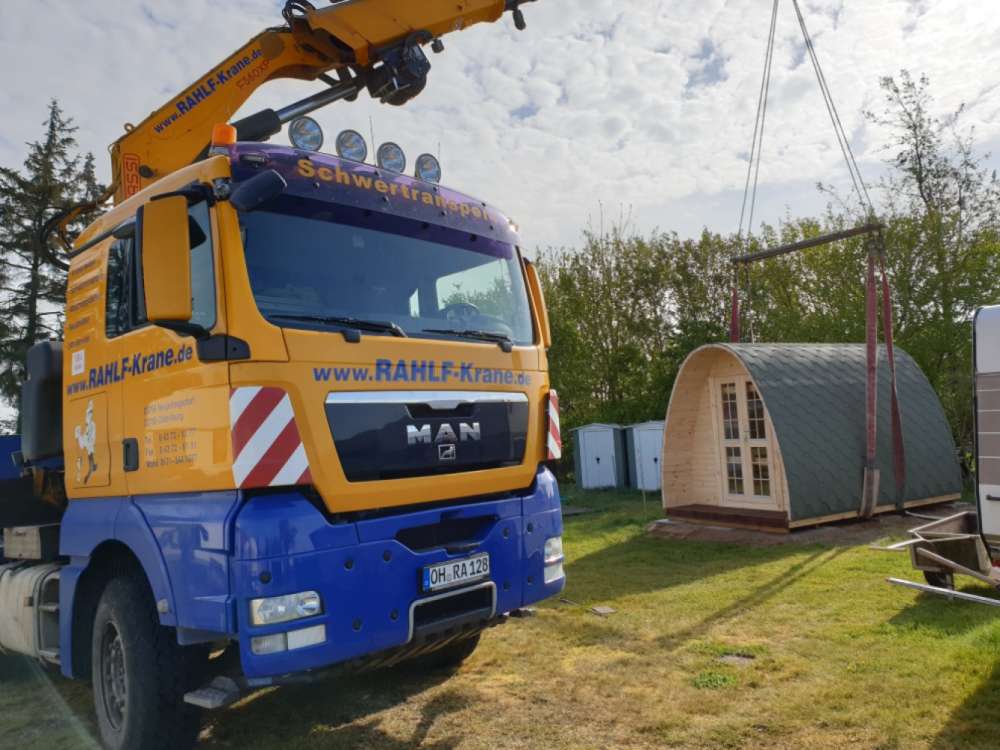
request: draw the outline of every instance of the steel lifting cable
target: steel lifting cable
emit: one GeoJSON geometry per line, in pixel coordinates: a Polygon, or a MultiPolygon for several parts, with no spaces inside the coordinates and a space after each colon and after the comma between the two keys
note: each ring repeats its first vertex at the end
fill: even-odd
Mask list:
{"type": "MultiPolygon", "coordinates": [[[[774,0],[772,10],[754,126],[737,236],[737,244],[743,246],[743,237],[744,223],[747,216],[748,199],[750,203],[749,221],[747,221],[747,249],[752,232],[759,178],[760,163],[765,127],[776,34],[777,19],[780,0],[774,0]]],[[[739,298],[739,267],[735,266],[733,271],[730,339],[738,342],[742,337],[739,298]]],[[[748,320],[750,313],[750,278],[748,269],[746,274],[747,292],[748,320]]]]}
{"type": "MultiPolygon", "coordinates": [[[[811,245],[875,231],[874,241],[866,242],[868,261],[866,277],[866,357],[868,362],[866,384],[866,458],[864,492],[861,505],[861,515],[870,516],[877,507],[879,491],[877,460],[877,344],[878,310],[877,297],[881,295],[881,314],[887,354],[890,383],[893,462],[897,507],[901,509],[905,498],[905,458],[895,368],[891,295],[886,267],[884,240],[881,226],[875,221],[875,210],[821,65],[798,0],[792,0],[800,30],[845,164],[860,205],[868,213],[866,226],[817,239],[734,258],[730,335],[731,341],[738,342],[742,339],[739,297],[739,267],[745,266],[751,336],[754,332],[749,308],[751,289],[749,265],[751,261],[798,250],[797,245],[811,245]],[[881,274],[881,286],[876,285],[876,273],[881,274]]],[[[744,222],[746,218],[746,244],[749,249],[755,209],[774,50],[777,14],[780,0],[774,0],[766,49],[764,66],[737,237],[738,246],[744,246],[744,222]]]]}
{"type": "Polygon", "coordinates": [[[775,42],[777,18],[780,0],[774,0],[765,54],[763,71],[758,100],[746,179],[738,229],[738,240],[742,242],[744,223],[747,211],[748,198],[750,194],[751,179],[753,179],[753,199],[751,205],[750,220],[747,224],[748,236],[752,233],[752,221],[759,176],[759,165],[764,133],[775,42]]]}
{"type": "Polygon", "coordinates": [[[831,92],[817,55],[812,37],[809,32],[798,0],[792,0],[800,28],[802,32],[807,52],[812,63],[826,107],[835,131],[840,149],[859,200],[868,211],[870,216],[874,215],[874,207],[852,150],[831,92]]]}
{"type": "MultiPolygon", "coordinates": [[[[884,239],[881,229],[874,237],[874,241],[867,242],[866,307],[866,357],[868,361],[866,383],[866,470],[865,493],[862,499],[861,513],[865,516],[873,516],[878,504],[877,434],[878,342],[878,298],[881,297],[881,314],[889,373],[893,476],[896,493],[895,504],[899,510],[904,510],[906,473],[905,447],[903,443],[901,414],[896,377],[891,292],[886,269],[884,239]],[[880,286],[875,282],[880,275],[880,286]]],[[[867,210],[869,222],[874,220],[875,210],[817,55],[812,38],[807,28],[798,0],[792,0],[801,31],[843,156],[860,203],[867,210]]]]}

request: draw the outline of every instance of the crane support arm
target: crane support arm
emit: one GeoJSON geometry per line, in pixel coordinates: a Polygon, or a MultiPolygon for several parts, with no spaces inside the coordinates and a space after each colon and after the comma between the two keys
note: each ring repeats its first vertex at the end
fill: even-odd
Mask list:
{"type": "Polygon", "coordinates": [[[319,10],[305,0],[288,0],[283,13],[287,26],[265,30],[137,125],[126,125],[126,133],[111,146],[113,190],[117,204],[166,175],[197,160],[209,146],[213,125],[228,121],[256,90],[269,81],[281,79],[322,80],[328,89],[280,111],[267,110],[235,124],[242,140],[263,140],[278,132],[286,120],[339,99],[353,99],[365,87],[373,97],[390,104],[403,104],[422,90],[430,66],[420,46],[478,23],[495,22],[508,10],[513,11],[518,26],[524,26],[519,6],[527,0],[341,0],[319,10]]]}

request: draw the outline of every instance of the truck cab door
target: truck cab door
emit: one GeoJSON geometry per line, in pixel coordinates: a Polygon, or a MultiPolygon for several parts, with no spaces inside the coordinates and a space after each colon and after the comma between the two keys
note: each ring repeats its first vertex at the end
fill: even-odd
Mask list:
{"type": "Polygon", "coordinates": [[[981,309],[976,315],[974,325],[974,347],[976,402],[976,458],[978,507],[982,533],[993,550],[994,559],[1000,556],[1000,305],[981,309]]]}
{"type": "MultiPolygon", "coordinates": [[[[140,301],[135,328],[121,336],[122,367],[127,374],[123,389],[123,429],[122,458],[129,495],[202,492],[232,487],[228,427],[229,374],[227,361],[211,353],[226,349],[204,345],[205,338],[221,336],[225,329],[218,230],[213,208],[204,200],[188,206],[186,218],[190,240],[190,268],[166,269],[152,255],[158,248],[144,246],[141,225],[137,234],[138,252],[131,283],[140,301]],[[146,317],[146,296],[157,291],[156,285],[170,282],[170,273],[190,273],[191,316],[188,329],[181,332],[150,323],[146,317]],[[203,329],[202,342],[188,332],[203,329]]],[[[182,203],[180,220],[184,220],[182,203]]]]}

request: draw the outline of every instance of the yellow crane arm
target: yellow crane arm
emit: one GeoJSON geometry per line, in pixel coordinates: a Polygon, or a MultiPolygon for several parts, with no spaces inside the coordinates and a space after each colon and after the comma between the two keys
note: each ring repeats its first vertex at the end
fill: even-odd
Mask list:
{"type": "Polygon", "coordinates": [[[494,22],[510,9],[520,29],[524,24],[519,5],[533,0],[341,0],[319,10],[305,0],[288,0],[283,12],[287,26],[265,30],[139,124],[126,126],[126,133],[112,145],[112,191],[117,204],[162,177],[193,162],[206,152],[214,125],[227,122],[260,86],[275,79],[323,80],[327,87],[316,95],[278,111],[268,110],[236,123],[240,140],[263,140],[280,131],[282,123],[333,101],[355,98],[364,87],[374,97],[391,104],[403,104],[422,90],[430,66],[420,47],[432,42],[436,52],[441,49],[439,38],[481,22],[494,22]]]}

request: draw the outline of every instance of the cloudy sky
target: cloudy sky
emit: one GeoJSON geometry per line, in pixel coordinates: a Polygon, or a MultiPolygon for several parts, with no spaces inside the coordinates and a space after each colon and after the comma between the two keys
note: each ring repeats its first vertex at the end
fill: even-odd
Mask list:
{"type": "MultiPolygon", "coordinates": [[[[316,115],[331,138],[347,126],[368,133],[372,116],[377,140],[397,140],[411,156],[440,148],[447,183],[497,204],[518,220],[527,246],[574,245],[584,228],[628,214],[637,230],[670,229],[689,236],[707,227],[728,232],[736,229],[770,10],[770,0],[542,0],[525,8],[529,30],[517,33],[510,18],[446,38],[446,54],[434,57],[428,90],[402,110],[366,101],[334,105],[316,115]]],[[[280,21],[279,0],[33,0],[0,2],[0,55],[5,63],[0,111],[0,164],[14,166],[24,160],[25,141],[39,137],[48,99],[55,96],[78,124],[81,146],[97,153],[105,180],[110,175],[104,150],[127,122],[138,122],[259,31],[280,21]]],[[[887,134],[866,124],[860,111],[881,106],[878,78],[905,68],[929,75],[942,114],[965,102],[982,150],[1000,150],[1000,14],[994,0],[802,0],[830,84],[864,172],[871,182],[879,177],[887,134]]],[[[842,185],[846,177],[789,1],[782,0],[761,183],[763,220],[818,211],[825,201],[813,189],[817,179],[842,185]]],[[[316,85],[278,81],[260,90],[242,114],[282,105],[316,90],[316,85]]]]}

